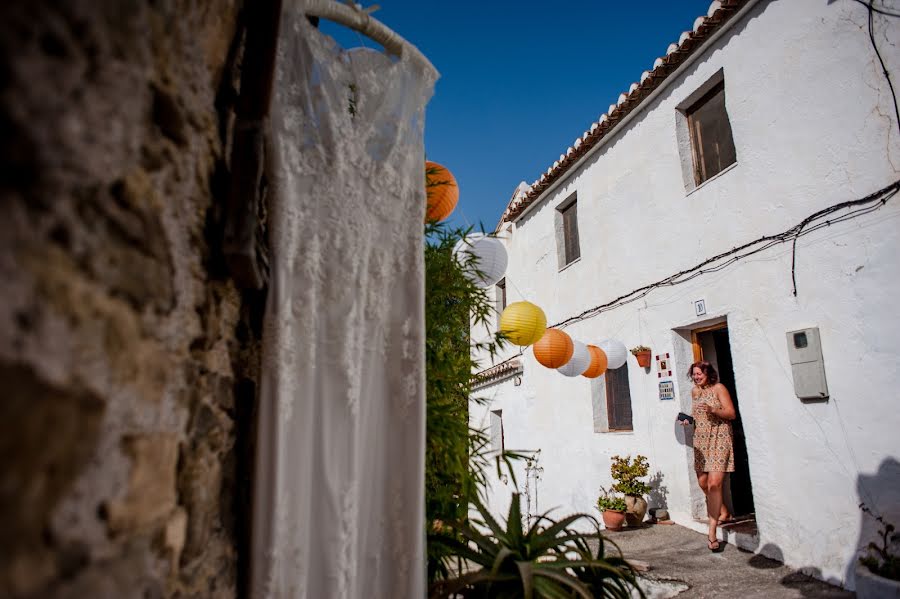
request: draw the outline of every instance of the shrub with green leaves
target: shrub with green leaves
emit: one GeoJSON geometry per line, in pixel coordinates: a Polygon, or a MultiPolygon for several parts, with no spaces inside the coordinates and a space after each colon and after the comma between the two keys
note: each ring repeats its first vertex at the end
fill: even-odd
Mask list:
{"type": "MultiPolygon", "coordinates": [[[[463,253],[466,262],[461,263],[453,254],[453,247],[472,230],[455,228],[443,223],[428,223],[425,229],[425,238],[426,412],[426,470],[425,474],[426,526],[429,531],[442,528],[443,523],[465,518],[470,501],[486,488],[485,473],[496,456],[489,457],[490,441],[485,432],[469,427],[469,406],[472,374],[478,367],[472,356],[473,349],[493,357],[502,346],[503,338],[496,336],[471,344],[470,326],[482,326],[492,321],[496,310],[486,290],[475,285],[464,273],[465,269],[476,269],[471,254],[463,253]]],[[[429,579],[449,575],[446,566],[448,556],[443,548],[428,546],[429,579]]]]}
{"type": "Polygon", "coordinates": [[[625,512],[627,509],[626,502],[624,497],[608,493],[602,492],[597,501],[597,506],[600,511],[607,510],[625,512]]]}
{"type": "Polygon", "coordinates": [[[651,487],[640,479],[649,475],[649,464],[646,457],[639,454],[632,460],[630,455],[623,457],[616,455],[612,456],[611,473],[612,477],[616,482],[612,485],[613,490],[623,494],[640,497],[650,492],[651,487]]]}

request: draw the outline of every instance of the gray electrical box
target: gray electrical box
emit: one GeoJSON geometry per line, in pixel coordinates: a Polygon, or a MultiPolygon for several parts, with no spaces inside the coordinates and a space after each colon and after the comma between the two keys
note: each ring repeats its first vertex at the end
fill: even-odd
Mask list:
{"type": "Polygon", "coordinates": [[[791,363],[795,393],[798,398],[809,400],[827,400],[828,392],[819,333],[819,329],[814,327],[787,333],[788,354],[791,363]]]}

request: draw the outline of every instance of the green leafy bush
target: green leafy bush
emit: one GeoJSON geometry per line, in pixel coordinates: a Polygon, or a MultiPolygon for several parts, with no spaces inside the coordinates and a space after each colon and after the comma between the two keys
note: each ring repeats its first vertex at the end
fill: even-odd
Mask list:
{"type": "Polygon", "coordinates": [[[601,492],[597,501],[597,506],[600,511],[608,510],[625,512],[627,508],[624,497],[612,494],[601,488],[601,492]]]}
{"type": "Polygon", "coordinates": [[[639,479],[649,475],[649,464],[646,457],[639,454],[632,460],[630,455],[623,457],[616,455],[612,456],[611,472],[612,478],[616,481],[613,485],[613,490],[625,495],[640,496],[647,494],[651,490],[648,484],[639,479]]]}
{"type": "MultiPolygon", "coordinates": [[[[463,272],[473,264],[459,262],[452,251],[457,242],[465,237],[472,229],[455,228],[443,223],[428,223],[425,228],[426,424],[426,462],[425,483],[427,531],[441,529],[445,523],[465,518],[470,501],[486,488],[485,473],[493,461],[508,460],[510,454],[489,457],[490,441],[485,432],[469,427],[469,406],[472,373],[478,366],[473,359],[469,328],[474,324],[480,326],[493,321],[495,310],[486,290],[475,285],[463,272]]],[[[447,563],[450,557],[442,547],[428,545],[429,579],[448,576],[447,563]]],[[[503,338],[496,336],[475,344],[474,349],[492,356],[503,346],[503,338]]],[[[471,254],[463,254],[470,260],[471,254]]]]}

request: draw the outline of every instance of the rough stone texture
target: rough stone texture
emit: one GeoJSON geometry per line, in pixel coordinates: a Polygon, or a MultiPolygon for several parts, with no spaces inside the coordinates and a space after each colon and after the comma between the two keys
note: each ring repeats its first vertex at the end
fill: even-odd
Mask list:
{"type": "Polygon", "coordinates": [[[239,293],[228,278],[218,244],[227,186],[226,152],[242,36],[241,0],[27,0],[9,0],[0,6],[0,276],[0,371],[5,395],[0,407],[0,597],[227,597],[239,595],[248,528],[250,434],[258,369],[258,346],[264,297],[239,293]]]}

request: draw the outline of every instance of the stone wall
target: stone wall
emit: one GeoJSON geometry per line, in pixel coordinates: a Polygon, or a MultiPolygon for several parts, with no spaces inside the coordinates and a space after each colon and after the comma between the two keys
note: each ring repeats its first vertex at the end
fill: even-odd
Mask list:
{"type": "Polygon", "coordinates": [[[0,597],[229,597],[239,594],[248,531],[249,455],[263,297],[238,292],[228,277],[218,245],[228,182],[225,154],[242,34],[239,0],[7,0],[0,8],[0,370],[3,397],[0,408],[0,597]]]}

